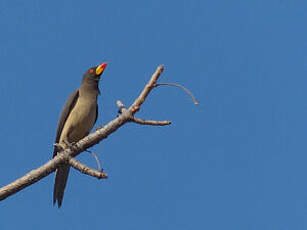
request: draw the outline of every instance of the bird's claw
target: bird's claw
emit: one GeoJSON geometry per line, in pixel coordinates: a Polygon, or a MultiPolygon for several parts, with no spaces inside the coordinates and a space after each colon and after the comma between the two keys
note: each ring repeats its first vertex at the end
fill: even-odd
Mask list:
{"type": "Polygon", "coordinates": [[[70,148],[74,147],[72,146],[77,142],[69,142],[66,140],[62,141],[70,148]]]}
{"type": "Polygon", "coordinates": [[[56,152],[59,152],[64,150],[64,149],[59,143],[55,143],[53,144],[56,149],[56,152]]]}

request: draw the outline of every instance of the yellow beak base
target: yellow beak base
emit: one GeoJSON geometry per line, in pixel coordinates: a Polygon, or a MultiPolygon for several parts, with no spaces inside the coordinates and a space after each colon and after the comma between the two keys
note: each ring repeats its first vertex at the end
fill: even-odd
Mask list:
{"type": "Polygon", "coordinates": [[[96,75],[99,75],[97,76],[101,75],[107,65],[107,63],[104,63],[100,65],[96,68],[96,75]]]}

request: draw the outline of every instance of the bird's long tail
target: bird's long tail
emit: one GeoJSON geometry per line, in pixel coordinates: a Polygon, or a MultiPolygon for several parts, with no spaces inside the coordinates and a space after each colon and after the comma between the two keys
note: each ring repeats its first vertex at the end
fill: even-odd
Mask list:
{"type": "Polygon", "coordinates": [[[69,165],[63,165],[56,170],[56,174],[54,186],[53,201],[54,206],[57,201],[58,204],[59,209],[61,207],[64,194],[65,186],[66,188],[67,180],[69,175],[70,167],[69,165]]]}

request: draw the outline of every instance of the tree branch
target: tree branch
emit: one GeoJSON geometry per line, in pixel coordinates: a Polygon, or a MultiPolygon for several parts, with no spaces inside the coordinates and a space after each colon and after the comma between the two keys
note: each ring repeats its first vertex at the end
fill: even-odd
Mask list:
{"type": "Polygon", "coordinates": [[[139,118],[133,117],[133,120],[131,120],[135,123],[143,125],[161,126],[170,125],[171,123],[171,121],[162,121],[148,120],[144,120],[139,118]]]}
{"type": "Polygon", "coordinates": [[[69,161],[69,165],[70,165],[81,172],[88,175],[95,177],[99,179],[104,179],[108,178],[108,176],[107,174],[103,172],[98,170],[92,169],[74,158],[70,158],[69,161]]]}
{"type": "Polygon", "coordinates": [[[150,80],[145,87],[139,96],[130,107],[129,110],[131,113],[132,111],[132,115],[140,109],[140,107],[144,102],[151,91],[155,86],[158,79],[160,75],[163,71],[164,70],[164,66],[160,65],[152,76],[150,80]]]}
{"type": "MultiPolygon", "coordinates": [[[[16,180],[10,184],[0,188],[0,200],[3,200],[11,195],[12,195],[45,177],[55,171],[60,164],[75,162],[71,165],[75,165],[77,169],[81,171],[90,175],[89,171],[93,172],[96,170],[91,171],[88,167],[81,164],[75,164],[76,162],[71,158],[76,156],[87,149],[100,142],[106,138],[117,130],[127,122],[135,121],[134,114],[139,110],[141,105],[143,104],[150,92],[155,86],[158,79],[164,68],[163,66],[159,66],[141,93],[138,97],[128,109],[124,108],[125,107],[121,108],[121,114],[116,118],[103,127],[98,129],[93,133],[82,139],[75,144],[69,148],[64,150],[59,153],[52,159],[40,167],[36,169],[31,171],[22,177],[16,180]]],[[[146,124],[154,123],[156,122],[151,121],[147,121],[146,124]]],[[[92,176],[96,175],[95,172],[92,176]]],[[[135,122],[140,124],[141,122],[135,122]]]]}

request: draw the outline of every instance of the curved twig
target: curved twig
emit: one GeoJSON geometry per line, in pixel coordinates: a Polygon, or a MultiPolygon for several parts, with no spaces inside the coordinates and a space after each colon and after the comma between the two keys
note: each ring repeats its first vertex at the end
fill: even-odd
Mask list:
{"type": "Polygon", "coordinates": [[[186,92],[188,94],[189,94],[193,101],[195,105],[198,105],[199,104],[195,97],[194,96],[188,89],[183,86],[179,84],[173,83],[156,83],[154,87],[165,85],[170,86],[174,86],[180,88],[186,92]]]}
{"type": "Polygon", "coordinates": [[[101,165],[100,161],[97,155],[93,152],[89,150],[86,150],[86,152],[90,153],[95,159],[97,164],[98,170],[98,171],[102,172],[103,171],[101,165]]]}

